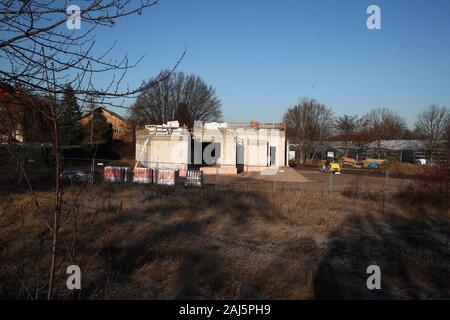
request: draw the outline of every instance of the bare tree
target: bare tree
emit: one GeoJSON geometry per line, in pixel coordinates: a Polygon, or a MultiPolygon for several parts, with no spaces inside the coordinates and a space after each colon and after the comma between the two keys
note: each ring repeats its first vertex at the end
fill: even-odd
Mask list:
{"type": "Polygon", "coordinates": [[[446,125],[445,133],[446,147],[447,155],[450,156],[450,117],[449,115],[446,125]]]}
{"type": "Polygon", "coordinates": [[[426,146],[430,155],[430,159],[432,160],[434,156],[436,151],[440,148],[444,148],[446,145],[448,125],[449,125],[450,113],[447,107],[440,107],[436,105],[431,105],[424,111],[419,115],[417,120],[415,126],[416,131],[421,138],[426,140],[426,146]]]}
{"type": "Polygon", "coordinates": [[[148,84],[156,81],[153,79],[143,85],[147,87],[137,99],[130,112],[130,118],[136,125],[155,124],[161,124],[176,119],[179,106],[187,107],[187,112],[184,112],[183,118],[186,120],[189,127],[193,126],[194,121],[218,121],[222,118],[221,103],[215,93],[213,87],[209,86],[199,77],[195,75],[186,75],[182,72],[172,73],[166,70],[161,72],[155,79],[164,79],[156,85],[148,87],[148,84]]]}
{"type": "Polygon", "coordinates": [[[306,164],[311,163],[314,159],[317,148],[322,142],[324,138],[330,135],[333,129],[332,127],[333,115],[331,109],[313,99],[303,98],[298,104],[288,109],[283,118],[283,122],[285,123],[287,136],[294,142],[299,143],[299,155],[298,159],[301,164],[306,164]]]}
{"type": "Polygon", "coordinates": [[[380,108],[371,111],[362,117],[368,126],[368,136],[376,143],[377,149],[378,158],[382,157],[381,156],[382,148],[382,144],[383,140],[401,139],[404,135],[407,128],[405,120],[395,112],[389,109],[385,108],[380,108]]]}
{"type": "Polygon", "coordinates": [[[337,118],[335,123],[335,127],[336,133],[339,137],[343,139],[345,146],[344,156],[348,156],[348,151],[351,145],[355,142],[361,142],[365,140],[366,135],[365,135],[368,123],[368,121],[355,115],[353,116],[348,115],[344,115],[337,118]]]}
{"type": "MultiPolygon", "coordinates": [[[[44,117],[49,124],[55,172],[54,184],[54,204],[51,212],[47,212],[38,199],[23,167],[21,167],[30,193],[33,197],[36,209],[48,230],[51,240],[51,263],[49,267],[47,298],[52,299],[54,295],[56,269],[58,265],[57,260],[62,261],[58,256],[60,244],[65,242],[60,236],[60,231],[64,222],[62,164],[60,147],[59,120],[68,106],[57,106],[57,102],[65,90],[66,85],[71,85],[73,92],[81,102],[88,102],[87,97],[94,96],[104,105],[124,107],[125,98],[135,98],[140,91],[158,83],[164,79],[156,78],[145,87],[133,89],[122,85],[123,80],[129,70],[138,64],[140,59],[131,64],[126,56],[119,60],[111,59],[109,55],[115,45],[102,52],[96,51],[94,30],[99,27],[113,27],[119,18],[134,14],[139,14],[145,9],[157,4],[158,0],[101,0],[85,1],[80,7],[79,15],[82,25],[80,30],[71,30],[66,24],[68,18],[67,11],[69,1],[44,0],[14,1],[9,0],[0,2],[0,66],[0,82],[20,86],[20,92],[26,92],[27,106],[44,117]],[[96,75],[107,73],[112,81],[100,87],[94,87],[96,75]]],[[[2,135],[14,138],[17,125],[22,126],[22,114],[11,112],[11,104],[7,103],[2,108],[1,123],[5,124],[2,135]],[[13,115],[10,119],[4,119],[8,113],[13,115]]],[[[15,91],[10,93],[17,100],[22,100],[24,95],[18,96],[15,91]]],[[[170,70],[174,71],[180,61],[170,70]]]]}

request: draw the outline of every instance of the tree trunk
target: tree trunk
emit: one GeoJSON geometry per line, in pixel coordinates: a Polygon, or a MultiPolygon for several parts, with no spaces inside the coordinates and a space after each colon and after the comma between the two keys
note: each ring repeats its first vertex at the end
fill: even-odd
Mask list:
{"type": "Polygon", "coordinates": [[[59,143],[59,136],[58,123],[56,115],[52,107],[53,133],[53,149],[55,161],[55,175],[56,173],[55,182],[55,200],[53,216],[52,237],[51,264],[50,266],[49,283],[47,299],[50,300],[53,298],[53,290],[55,274],[56,262],[58,243],[58,235],[60,224],[62,193],[61,167],[61,163],[59,143]]]}

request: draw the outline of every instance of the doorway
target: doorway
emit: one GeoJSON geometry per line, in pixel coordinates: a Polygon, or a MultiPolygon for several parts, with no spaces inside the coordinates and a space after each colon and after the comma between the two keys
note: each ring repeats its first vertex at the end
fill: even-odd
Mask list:
{"type": "Polygon", "coordinates": [[[274,146],[270,146],[270,166],[275,166],[276,164],[276,147],[274,146]]]}

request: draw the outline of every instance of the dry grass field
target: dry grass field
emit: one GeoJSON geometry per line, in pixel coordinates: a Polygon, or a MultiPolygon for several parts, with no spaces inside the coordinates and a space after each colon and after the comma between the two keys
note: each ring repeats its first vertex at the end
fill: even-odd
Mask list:
{"type": "MultiPolygon", "coordinates": [[[[92,187],[79,186],[67,188],[64,197],[65,218],[58,253],[56,297],[60,299],[260,299],[348,299],[450,299],[450,219],[447,207],[430,201],[412,202],[403,194],[408,181],[396,181],[388,195],[379,187],[384,179],[374,181],[350,175],[336,178],[348,181],[330,195],[319,190],[326,187],[327,176],[304,172],[305,176],[314,182],[284,185],[279,180],[274,190],[272,181],[252,181],[250,177],[223,184],[218,188],[210,185],[200,188],[171,187],[124,184],[103,184],[92,187]],[[65,288],[65,267],[71,264],[79,264],[82,271],[82,290],[75,294],[65,288]],[[373,264],[380,266],[382,274],[382,290],[368,291],[366,268],[373,264]],[[306,188],[315,183],[317,188],[306,188]]],[[[0,293],[1,298],[26,299],[45,298],[50,252],[50,239],[43,223],[37,214],[30,196],[22,193],[7,193],[0,197],[0,293]]],[[[37,197],[50,208],[52,204],[52,193],[42,190],[37,197]]]]}

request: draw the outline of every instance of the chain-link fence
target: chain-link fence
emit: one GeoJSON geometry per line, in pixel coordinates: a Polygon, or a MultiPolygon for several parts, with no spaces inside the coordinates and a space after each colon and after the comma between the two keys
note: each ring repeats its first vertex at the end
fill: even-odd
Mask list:
{"type": "MultiPolygon", "coordinates": [[[[160,170],[174,170],[178,168],[176,185],[185,186],[187,172],[191,170],[202,170],[202,187],[207,188],[214,188],[215,190],[228,189],[251,191],[271,191],[275,192],[296,190],[331,195],[338,193],[353,196],[358,196],[366,194],[378,194],[386,196],[391,195],[401,188],[406,186],[413,181],[420,178],[420,173],[416,170],[391,171],[387,170],[362,169],[358,170],[345,170],[339,175],[318,172],[320,170],[307,170],[288,168],[279,168],[273,171],[274,174],[265,174],[261,172],[246,172],[239,174],[225,174],[219,166],[203,167],[188,167],[184,164],[179,164],[159,162],[149,163],[137,163],[133,161],[125,162],[102,159],[87,159],[65,158],[64,163],[64,170],[69,171],[77,170],[87,173],[93,173],[94,183],[105,183],[104,174],[105,167],[121,167],[133,169],[135,166],[150,168],[156,173],[160,170]]],[[[119,179],[115,183],[132,183],[133,179],[128,179],[124,182],[119,179]]],[[[151,180],[152,183],[156,184],[156,180],[151,180]]]]}
{"type": "MultiPolygon", "coordinates": [[[[265,191],[274,192],[301,191],[330,196],[337,193],[355,197],[383,197],[388,198],[409,185],[421,179],[426,172],[426,168],[418,166],[408,170],[402,169],[389,170],[375,169],[344,169],[340,175],[322,173],[318,170],[295,168],[279,168],[272,172],[276,174],[264,174],[260,172],[246,172],[239,174],[228,173],[218,166],[203,167],[203,168],[179,164],[159,162],[151,163],[137,163],[133,160],[128,161],[104,159],[70,158],[62,158],[62,176],[70,185],[87,183],[94,184],[106,183],[104,175],[105,167],[121,167],[128,168],[131,173],[136,166],[150,168],[155,172],[165,169],[172,170],[179,167],[175,185],[184,186],[200,186],[217,190],[230,189],[244,191],[265,191]],[[186,183],[187,170],[202,170],[201,178],[194,174],[196,181],[186,183]]],[[[1,168],[2,172],[1,179],[3,189],[13,188],[19,186],[24,187],[28,182],[34,186],[40,186],[53,187],[55,178],[55,165],[52,158],[44,154],[24,154],[19,157],[3,157],[1,168]]],[[[445,191],[448,195],[449,187],[448,168],[440,168],[440,173],[434,175],[441,176],[446,182],[445,191]]],[[[132,178],[122,182],[119,178],[116,183],[134,183],[132,178]]],[[[157,180],[151,179],[150,184],[157,184],[157,180]]]]}

